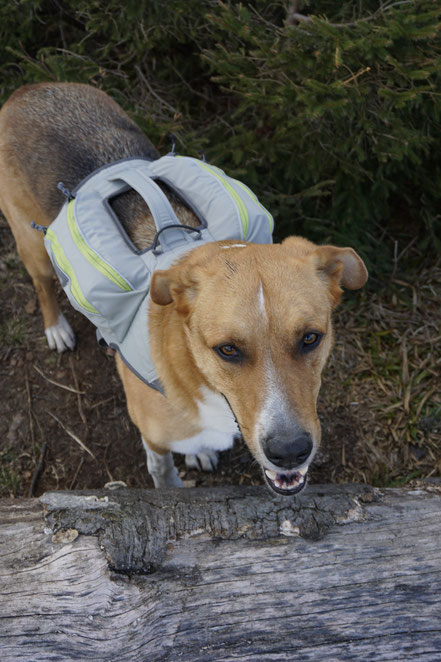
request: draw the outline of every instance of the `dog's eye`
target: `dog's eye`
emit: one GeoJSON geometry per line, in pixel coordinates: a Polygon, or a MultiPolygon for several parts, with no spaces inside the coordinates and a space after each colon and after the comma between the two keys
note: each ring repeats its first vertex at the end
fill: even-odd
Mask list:
{"type": "Polygon", "coordinates": [[[323,335],[315,332],[311,332],[304,335],[301,342],[301,349],[305,351],[311,350],[318,346],[323,335]]]}
{"type": "Polygon", "coordinates": [[[229,344],[220,345],[213,348],[219,356],[223,359],[227,361],[236,361],[236,362],[241,360],[242,356],[241,352],[234,346],[229,344]]]}

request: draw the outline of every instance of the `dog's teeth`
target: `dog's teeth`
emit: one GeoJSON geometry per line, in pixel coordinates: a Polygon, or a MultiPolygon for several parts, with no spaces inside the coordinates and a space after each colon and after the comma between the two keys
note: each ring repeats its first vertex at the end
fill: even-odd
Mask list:
{"type": "Polygon", "coordinates": [[[289,472],[283,473],[265,469],[265,473],[269,480],[278,488],[286,491],[293,490],[301,485],[305,482],[305,476],[308,470],[307,468],[300,471],[289,472]]]}
{"type": "Polygon", "coordinates": [[[305,468],[301,469],[297,472],[299,473],[303,476],[307,475],[308,467],[305,468]]]}

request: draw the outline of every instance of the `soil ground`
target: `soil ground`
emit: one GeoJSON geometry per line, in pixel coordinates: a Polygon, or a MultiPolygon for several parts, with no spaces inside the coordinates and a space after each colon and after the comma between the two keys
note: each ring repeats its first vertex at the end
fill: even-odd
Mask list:
{"type": "MultiPolygon", "coordinates": [[[[325,373],[319,406],[323,429],[322,448],[310,473],[312,482],[365,482],[377,485],[399,485],[413,479],[441,474],[441,409],[440,382],[441,272],[440,263],[412,252],[405,278],[400,273],[379,292],[365,291],[357,295],[346,296],[335,317],[336,343],[325,373]]],[[[63,310],[77,334],[77,350],[59,355],[48,350],[36,298],[31,281],[17,255],[13,239],[5,220],[0,217],[0,496],[39,495],[47,490],[99,488],[109,481],[122,480],[130,487],[152,487],[138,433],[127,415],[124,395],[113,361],[96,343],[94,329],[85,318],[71,309],[64,297],[63,310]]],[[[213,475],[186,470],[181,457],[175,456],[183,478],[190,485],[262,484],[261,472],[244,445],[239,443],[231,450],[221,454],[218,470],[213,475]]]]}

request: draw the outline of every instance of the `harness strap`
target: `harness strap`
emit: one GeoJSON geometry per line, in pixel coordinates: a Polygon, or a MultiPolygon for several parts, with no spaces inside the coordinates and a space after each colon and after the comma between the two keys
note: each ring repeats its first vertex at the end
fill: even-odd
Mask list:
{"type": "Polygon", "coordinates": [[[120,173],[116,178],[108,181],[113,181],[122,180],[128,184],[139,193],[149,207],[159,234],[162,233],[161,237],[161,243],[163,250],[172,250],[175,245],[181,244],[183,240],[190,243],[194,241],[184,227],[182,227],[169,201],[160,188],[152,178],[138,170],[132,170],[120,173]],[[167,228],[167,233],[161,232],[167,228]]]}

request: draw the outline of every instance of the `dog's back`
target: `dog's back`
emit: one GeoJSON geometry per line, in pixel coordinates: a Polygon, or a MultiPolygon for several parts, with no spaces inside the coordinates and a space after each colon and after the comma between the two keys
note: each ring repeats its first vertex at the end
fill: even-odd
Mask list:
{"type": "MultiPolygon", "coordinates": [[[[155,160],[159,155],[151,143],[119,105],[103,92],[91,86],[74,83],[42,83],[20,87],[0,109],[0,209],[8,221],[16,240],[18,252],[32,278],[42,309],[46,333],[50,347],[63,351],[66,347],[73,348],[75,340],[72,330],[60,312],[53,287],[53,270],[43,244],[42,234],[31,229],[31,221],[46,227],[54,220],[65,198],[56,185],[61,181],[67,189],[72,190],[86,177],[100,167],[128,157],[142,157],[155,160]]],[[[136,191],[131,190],[121,194],[111,201],[111,205],[133,243],[139,249],[144,249],[152,243],[156,230],[148,207],[136,191]]],[[[170,201],[175,210],[180,211],[184,223],[196,226],[199,222],[183,203],[171,194],[170,201]]]]}
{"type": "MultiPolygon", "coordinates": [[[[7,217],[18,242],[17,231],[13,230],[17,222],[17,210],[23,200],[32,201],[32,208],[22,216],[41,224],[48,225],[55,218],[65,198],[56,185],[61,181],[67,189],[72,190],[86,177],[98,168],[128,157],[158,158],[158,151],[119,105],[103,92],[91,86],[77,83],[43,83],[20,87],[10,98],[0,111],[0,208],[7,217]]],[[[111,200],[111,205],[137,249],[144,249],[152,243],[156,231],[150,213],[143,199],[133,189],[111,200]]],[[[183,202],[164,184],[159,184],[184,223],[193,226],[199,225],[199,221],[183,202]]]]}
{"type": "Polygon", "coordinates": [[[55,217],[64,199],[57,187],[57,182],[61,181],[71,190],[84,178],[99,167],[120,159],[133,156],[141,156],[153,159],[158,158],[158,153],[151,143],[122,109],[106,94],[91,86],[72,83],[26,85],[15,92],[4,106],[0,114],[0,149],[9,164],[13,163],[33,190],[45,214],[51,218],[55,217]],[[17,140],[21,136],[26,136],[26,140],[17,140]]]}

